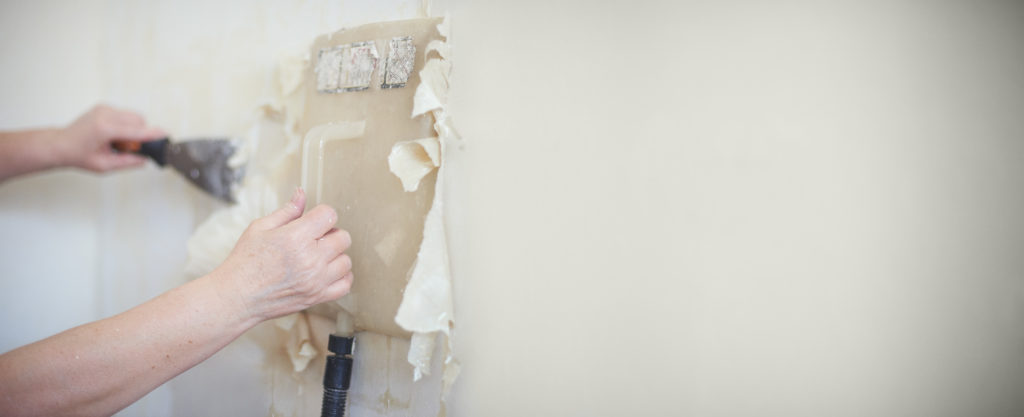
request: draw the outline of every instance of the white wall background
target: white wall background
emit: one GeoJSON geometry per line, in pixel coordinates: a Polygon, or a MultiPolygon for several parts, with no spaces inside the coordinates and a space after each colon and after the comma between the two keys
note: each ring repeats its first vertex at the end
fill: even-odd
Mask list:
{"type": "MultiPolygon", "coordinates": [[[[1016,416],[1024,412],[1024,201],[1024,6],[1009,2],[932,2],[760,3],[476,1],[434,4],[432,13],[452,12],[455,50],[452,113],[467,143],[451,155],[449,220],[456,285],[458,353],[465,368],[449,412],[455,415],[1016,416]]],[[[419,2],[151,2],[5,2],[0,17],[2,128],[66,123],[99,98],[142,111],[154,122],[180,135],[245,132],[252,107],[266,96],[276,58],[320,33],[361,22],[415,16],[419,2]]],[[[190,229],[214,207],[171,175],[149,169],[101,179],[65,171],[0,184],[0,350],[7,350],[77,324],[121,311],[177,284],[190,229]]],[[[260,396],[259,353],[235,347],[174,381],[121,415],[262,415],[267,399],[260,396]]]]}
{"type": "MultiPolygon", "coordinates": [[[[100,209],[100,180],[92,176],[71,172],[53,172],[15,180],[0,185],[0,228],[2,232],[0,301],[0,351],[6,351],[76,325],[97,319],[100,313],[96,275],[99,267],[98,241],[100,209]]],[[[0,127],[7,129],[62,125],[71,121],[100,98],[98,47],[102,28],[100,12],[85,1],[59,5],[54,2],[4,3],[0,17],[0,42],[4,63],[0,79],[0,127]]]]}

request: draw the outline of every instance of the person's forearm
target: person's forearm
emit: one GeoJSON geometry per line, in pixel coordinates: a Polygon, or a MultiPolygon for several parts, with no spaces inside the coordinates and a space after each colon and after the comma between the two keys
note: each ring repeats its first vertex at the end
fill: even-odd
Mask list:
{"type": "Polygon", "coordinates": [[[38,129],[12,132],[0,132],[0,182],[15,176],[57,167],[64,165],[64,158],[57,146],[62,129],[38,129]]]}
{"type": "Polygon", "coordinates": [[[147,126],[143,118],[134,112],[112,108],[104,105],[97,105],[64,128],[0,132],[0,182],[19,175],[60,167],[72,167],[99,173],[141,166],[146,160],[142,155],[115,152],[110,145],[113,140],[146,141],[166,137],[166,133],[155,127],[147,126]]]}
{"type": "Polygon", "coordinates": [[[334,209],[321,204],[304,214],[305,194],[299,189],[284,207],[251,223],[220,267],[208,275],[183,285],[129,311],[107,319],[84,325],[0,356],[0,416],[110,415],[125,407],[166,381],[204,360],[261,321],[294,313],[320,303],[337,299],[349,292],[353,281],[351,258],[345,252],[352,243],[348,232],[334,228],[339,216],[334,209]]]}
{"type": "Polygon", "coordinates": [[[221,287],[223,282],[210,275],[185,284],[122,314],[75,328],[0,356],[0,380],[5,382],[0,397],[0,414],[7,416],[28,415],[110,415],[127,406],[158,386],[207,358],[259,322],[259,318],[251,316],[235,295],[221,287]]]}

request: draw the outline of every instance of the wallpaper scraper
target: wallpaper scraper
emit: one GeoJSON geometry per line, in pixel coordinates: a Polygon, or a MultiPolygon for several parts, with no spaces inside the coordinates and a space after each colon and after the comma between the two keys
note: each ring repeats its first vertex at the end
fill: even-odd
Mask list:
{"type": "Polygon", "coordinates": [[[213,138],[196,139],[172,142],[168,137],[157,140],[144,142],[130,141],[114,141],[111,146],[116,151],[133,153],[150,157],[160,168],[168,164],[192,183],[211,195],[226,202],[233,203],[232,190],[244,175],[244,167],[233,168],[228,162],[237,149],[231,140],[223,138],[213,138]]]}

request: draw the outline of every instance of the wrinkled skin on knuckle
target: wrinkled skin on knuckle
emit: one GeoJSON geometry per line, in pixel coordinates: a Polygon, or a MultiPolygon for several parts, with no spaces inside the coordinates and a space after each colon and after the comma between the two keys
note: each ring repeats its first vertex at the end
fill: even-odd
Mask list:
{"type": "Polygon", "coordinates": [[[338,218],[336,210],[332,207],[328,205],[324,204],[318,204],[312,211],[317,218],[321,218],[326,219],[327,223],[334,224],[338,218]]]}
{"type": "Polygon", "coordinates": [[[331,260],[331,258],[321,256],[317,256],[315,260],[315,269],[318,274],[322,274],[327,271],[329,265],[331,260]]]}
{"type": "Polygon", "coordinates": [[[295,283],[293,288],[299,296],[303,297],[307,297],[312,294],[316,293],[318,289],[315,280],[306,277],[306,279],[302,279],[295,283]]]}
{"type": "Polygon", "coordinates": [[[340,256],[343,268],[342,271],[342,276],[350,272],[353,266],[352,259],[346,253],[340,256]]]}
{"type": "Polygon", "coordinates": [[[314,209],[326,215],[335,215],[336,213],[334,209],[330,206],[326,204],[322,203],[316,205],[314,209]]]}
{"type": "Polygon", "coordinates": [[[347,251],[350,247],[352,243],[352,239],[350,233],[346,230],[341,229],[338,233],[339,234],[339,238],[341,242],[341,252],[347,251]]]}

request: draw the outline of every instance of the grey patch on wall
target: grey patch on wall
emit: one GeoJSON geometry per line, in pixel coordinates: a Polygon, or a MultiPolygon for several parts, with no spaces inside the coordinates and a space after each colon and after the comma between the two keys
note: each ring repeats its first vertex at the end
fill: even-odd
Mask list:
{"type": "Polygon", "coordinates": [[[340,75],[342,56],[341,46],[320,49],[318,56],[318,61],[315,69],[317,81],[317,91],[324,93],[332,93],[337,91],[340,75]]]}
{"type": "Polygon", "coordinates": [[[340,92],[362,91],[368,89],[371,83],[371,79],[379,60],[379,55],[374,41],[367,41],[354,43],[344,47],[343,59],[340,73],[339,88],[340,92]]]}
{"type": "Polygon", "coordinates": [[[411,36],[393,38],[389,42],[389,51],[385,65],[383,81],[381,88],[384,89],[405,87],[414,66],[416,49],[411,36]]]}
{"type": "Polygon", "coordinates": [[[317,91],[323,93],[336,93],[362,91],[369,89],[373,74],[377,68],[379,55],[374,41],[366,41],[320,49],[316,68],[317,84],[317,91]]]}
{"type": "MultiPolygon", "coordinates": [[[[320,49],[315,69],[318,92],[331,94],[336,93],[364,91],[369,89],[373,75],[378,68],[379,57],[375,42],[371,41],[359,42],[320,49]]],[[[406,86],[415,64],[416,47],[411,36],[392,38],[388,43],[388,54],[384,65],[379,68],[381,72],[381,89],[402,88],[406,86]]]]}

